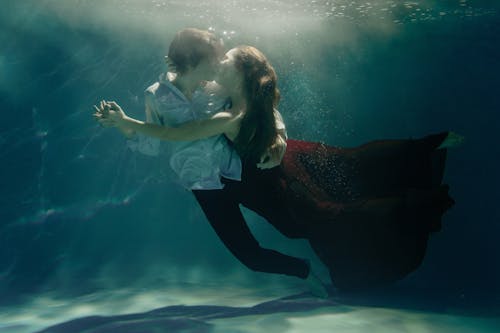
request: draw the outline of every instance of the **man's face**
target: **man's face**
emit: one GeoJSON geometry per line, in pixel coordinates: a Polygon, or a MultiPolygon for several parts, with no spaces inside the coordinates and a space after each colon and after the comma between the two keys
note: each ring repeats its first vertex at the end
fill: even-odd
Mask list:
{"type": "Polygon", "coordinates": [[[219,63],[218,59],[205,59],[199,63],[195,70],[196,70],[200,79],[201,80],[206,81],[210,81],[214,80],[219,67],[219,63]]]}

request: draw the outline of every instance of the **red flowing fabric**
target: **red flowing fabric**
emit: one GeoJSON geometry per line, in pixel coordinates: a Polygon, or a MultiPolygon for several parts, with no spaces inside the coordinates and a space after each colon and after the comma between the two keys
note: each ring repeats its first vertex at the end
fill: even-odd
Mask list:
{"type": "Polygon", "coordinates": [[[317,143],[289,140],[286,153],[280,168],[279,185],[287,203],[288,214],[295,224],[303,226],[312,247],[329,270],[334,285],[340,289],[360,289],[383,285],[400,279],[418,268],[424,258],[429,234],[441,229],[441,217],[454,203],[448,194],[448,186],[442,184],[446,155],[446,149],[437,149],[448,133],[441,133],[414,140],[387,140],[373,141],[355,148],[340,148],[317,143]]]}

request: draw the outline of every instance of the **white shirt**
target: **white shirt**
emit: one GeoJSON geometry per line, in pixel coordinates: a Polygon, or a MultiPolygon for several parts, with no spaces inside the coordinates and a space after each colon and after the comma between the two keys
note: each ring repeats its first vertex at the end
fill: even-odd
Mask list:
{"type": "MultiPolygon", "coordinates": [[[[138,135],[136,140],[129,143],[131,148],[147,155],[156,156],[160,153],[160,145],[168,144],[170,157],[169,164],[178,177],[177,181],[184,187],[188,189],[220,189],[224,186],[221,182],[221,177],[237,180],[241,180],[242,163],[239,157],[224,135],[217,135],[209,138],[192,141],[170,142],[161,141],[158,139],[143,135],[138,135]]],[[[146,122],[174,127],[193,120],[208,118],[225,109],[225,104],[228,100],[213,94],[207,94],[201,89],[196,90],[191,101],[186,98],[181,91],[174,86],[165,75],[161,75],[159,81],[147,88],[145,92],[145,97],[150,111],[146,115],[146,122]]]]}

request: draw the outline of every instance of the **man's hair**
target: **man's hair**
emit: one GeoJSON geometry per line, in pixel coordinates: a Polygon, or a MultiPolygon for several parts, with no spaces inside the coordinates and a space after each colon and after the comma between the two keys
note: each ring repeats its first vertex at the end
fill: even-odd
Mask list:
{"type": "Polygon", "coordinates": [[[197,66],[203,60],[215,61],[221,57],[223,53],[223,44],[221,40],[216,38],[214,34],[208,31],[191,28],[186,28],[176,33],[174,38],[170,45],[168,53],[168,58],[176,68],[176,72],[183,75],[190,67],[193,68],[197,66]]]}

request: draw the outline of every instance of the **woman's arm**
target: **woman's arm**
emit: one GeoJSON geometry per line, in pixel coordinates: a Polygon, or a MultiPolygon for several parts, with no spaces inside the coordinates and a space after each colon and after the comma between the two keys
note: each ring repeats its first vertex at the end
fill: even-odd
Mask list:
{"type": "Polygon", "coordinates": [[[287,135],[286,128],[282,117],[278,110],[274,111],[276,125],[277,129],[277,134],[273,143],[262,156],[260,163],[257,164],[257,167],[261,169],[267,169],[272,168],[280,164],[284,155],[286,151],[287,143],[286,145],[287,135]]]}
{"type": "Polygon", "coordinates": [[[212,118],[201,120],[196,120],[182,124],[178,127],[161,126],[159,125],[146,123],[142,121],[131,118],[127,116],[122,119],[120,125],[131,130],[138,132],[164,140],[173,141],[191,141],[210,137],[215,135],[224,134],[228,132],[231,132],[234,126],[235,117],[231,114],[226,112],[215,114],[212,118]]]}
{"type": "Polygon", "coordinates": [[[160,125],[147,123],[127,116],[118,104],[114,102],[107,102],[108,107],[96,113],[96,116],[100,122],[107,126],[115,126],[123,129],[137,132],[164,140],[173,141],[190,141],[209,137],[221,134],[225,134],[231,137],[239,130],[239,126],[241,115],[236,116],[228,112],[224,112],[218,113],[211,118],[202,120],[197,120],[185,123],[177,127],[162,126],[160,125]]]}

